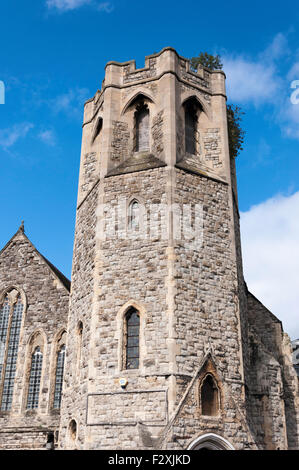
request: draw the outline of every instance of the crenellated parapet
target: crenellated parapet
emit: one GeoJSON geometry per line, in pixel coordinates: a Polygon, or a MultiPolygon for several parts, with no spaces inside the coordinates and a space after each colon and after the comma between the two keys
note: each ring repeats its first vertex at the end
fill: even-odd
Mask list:
{"type": "Polygon", "coordinates": [[[158,53],[146,56],[144,68],[137,68],[134,60],[122,63],[113,61],[107,63],[102,88],[94,97],[85,103],[79,193],[78,204],[82,202],[93,186],[99,179],[113,175],[133,172],[145,168],[164,166],[174,167],[218,179],[226,183],[230,182],[230,169],[227,140],[225,74],[221,71],[212,71],[200,65],[196,71],[192,69],[189,60],[181,56],[172,48],[166,47],[158,53]],[[144,115],[144,122],[139,119],[139,112],[144,115]],[[144,141],[141,146],[137,143],[140,137],[144,141]]]}

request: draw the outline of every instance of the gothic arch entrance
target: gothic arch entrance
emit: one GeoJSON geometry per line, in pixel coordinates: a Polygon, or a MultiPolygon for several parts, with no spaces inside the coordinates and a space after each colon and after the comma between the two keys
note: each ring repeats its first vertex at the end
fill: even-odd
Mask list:
{"type": "Polygon", "coordinates": [[[208,433],[201,436],[196,439],[188,446],[188,450],[234,450],[234,447],[225,439],[218,435],[212,433],[208,433]]]}

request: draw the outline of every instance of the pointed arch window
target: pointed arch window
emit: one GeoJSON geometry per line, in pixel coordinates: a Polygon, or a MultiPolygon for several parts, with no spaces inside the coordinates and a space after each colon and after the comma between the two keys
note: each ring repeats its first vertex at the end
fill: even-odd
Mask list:
{"type": "Polygon", "coordinates": [[[79,377],[80,373],[80,365],[82,353],[83,332],[83,325],[82,321],[79,321],[77,327],[77,349],[76,368],[75,373],[76,381],[79,377]]]}
{"type": "Polygon", "coordinates": [[[126,369],[139,369],[139,351],[140,329],[140,319],[139,312],[135,308],[131,307],[128,311],[125,318],[126,322],[126,369]]]}
{"type": "Polygon", "coordinates": [[[194,99],[190,98],[184,105],[185,123],[185,149],[186,153],[195,155],[197,152],[197,136],[198,116],[199,106],[198,102],[194,99]]]}
{"type": "Polygon", "coordinates": [[[39,397],[41,378],[42,369],[43,355],[39,346],[36,347],[31,359],[31,368],[30,373],[28,393],[27,400],[27,409],[34,409],[38,408],[39,401],[39,397]]]}
{"type": "Polygon", "coordinates": [[[61,404],[62,391],[63,381],[64,366],[65,358],[65,345],[62,345],[57,355],[56,369],[55,382],[54,399],[53,408],[55,409],[59,409],[61,404]]]}
{"type": "Polygon", "coordinates": [[[103,125],[103,121],[102,117],[99,117],[96,122],[96,123],[92,136],[92,143],[94,142],[99,135],[102,129],[103,125]]]}
{"type": "Polygon", "coordinates": [[[0,306],[0,380],[2,393],[1,398],[1,411],[8,411],[11,409],[17,360],[20,334],[23,311],[23,305],[20,294],[15,290],[11,290],[5,297],[2,306],[0,306]]]}
{"type": "Polygon", "coordinates": [[[75,441],[77,436],[77,424],[75,420],[73,419],[72,419],[69,424],[69,435],[72,441],[75,441]]]}
{"type": "Polygon", "coordinates": [[[130,203],[129,208],[129,228],[132,230],[139,230],[140,224],[140,203],[135,199],[130,203]]]}
{"type": "Polygon", "coordinates": [[[149,110],[147,104],[141,103],[137,106],[135,114],[136,142],[135,151],[138,152],[145,151],[149,151],[149,135],[150,137],[149,130],[149,110]]]}
{"type": "Polygon", "coordinates": [[[218,389],[214,379],[212,375],[208,374],[203,381],[200,391],[201,405],[201,409],[202,415],[209,416],[214,416],[218,415],[219,411],[219,402],[218,389]]]}

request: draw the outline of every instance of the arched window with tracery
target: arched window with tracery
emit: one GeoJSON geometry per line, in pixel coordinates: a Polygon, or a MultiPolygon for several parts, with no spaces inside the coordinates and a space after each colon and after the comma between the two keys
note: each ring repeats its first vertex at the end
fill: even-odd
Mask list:
{"type": "Polygon", "coordinates": [[[41,350],[39,346],[37,346],[34,351],[31,358],[31,365],[29,381],[27,400],[27,409],[34,409],[38,408],[39,402],[39,398],[40,388],[42,369],[43,355],[41,350]]]}
{"type": "Polygon", "coordinates": [[[13,289],[7,293],[1,306],[0,307],[0,381],[1,385],[0,390],[2,390],[1,399],[1,411],[9,411],[12,405],[13,393],[19,343],[20,333],[24,306],[21,299],[20,293],[17,290],[13,289]]]}
{"type": "Polygon", "coordinates": [[[55,409],[59,409],[61,404],[62,391],[63,381],[64,366],[65,358],[65,345],[63,344],[60,348],[57,354],[55,382],[54,398],[53,407],[55,409]]]}
{"type": "Polygon", "coordinates": [[[219,395],[217,386],[214,379],[210,373],[204,379],[200,389],[201,413],[206,416],[214,416],[218,415],[219,411],[219,395]]]}
{"type": "Polygon", "coordinates": [[[193,155],[197,154],[197,136],[198,118],[199,108],[200,110],[199,103],[194,98],[190,98],[184,105],[185,129],[185,152],[193,155]]]}
{"type": "Polygon", "coordinates": [[[140,349],[139,345],[140,337],[140,319],[139,312],[132,306],[127,312],[125,318],[125,348],[126,358],[125,369],[139,369],[139,357],[140,349]]]}
{"type": "Polygon", "coordinates": [[[149,110],[147,105],[141,102],[136,106],[135,117],[135,151],[138,152],[145,151],[149,151],[150,145],[149,119],[149,110]]]}

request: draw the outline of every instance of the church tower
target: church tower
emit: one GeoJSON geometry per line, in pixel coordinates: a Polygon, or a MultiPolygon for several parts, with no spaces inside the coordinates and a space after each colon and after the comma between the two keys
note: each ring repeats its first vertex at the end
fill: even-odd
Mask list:
{"type": "MultiPolygon", "coordinates": [[[[254,449],[259,447],[248,406],[250,360],[246,286],[243,280],[234,164],[229,154],[226,108],[225,75],[223,71],[211,71],[203,67],[192,71],[189,61],[168,46],[160,52],[146,57],[144,69],[136,69],[135,62],[108,62],[102,87],[85,105],[68,330],[59,444],[61,449],[188,449],[204,447],[220,449],[254,449]]],[[[279,398],[276,431],[261,438],[287,448],[284,402],[279,398]]]]}

